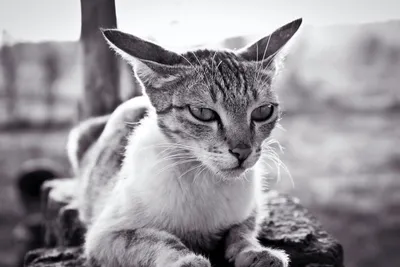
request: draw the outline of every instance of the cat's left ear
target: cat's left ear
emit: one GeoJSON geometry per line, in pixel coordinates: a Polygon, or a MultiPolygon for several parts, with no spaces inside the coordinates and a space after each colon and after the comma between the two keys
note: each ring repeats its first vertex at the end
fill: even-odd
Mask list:
{"type": "Polygon", "coordinates": [[[165,49],[157,44],[151,42],[115,29],[101,29],[102,32],[105,38],[113,50],[114,50],[132,65],[138,78],[145,84],[146,89],[162,87],[169,83],[172,83],[184,75],[190,68],[182,63],[182,58],[179,54],[165,49]]]}
{"type": "Polygon", "coordinates": [[[246,60],[260,63],[264,62],[269,63],[274,57],[286,44],[289,40],[293,37],[300,27],[303,19],[299,18],[277,29],[271,34],[246,47],[239,50],[235,53],[240,56],[246,60]]]}

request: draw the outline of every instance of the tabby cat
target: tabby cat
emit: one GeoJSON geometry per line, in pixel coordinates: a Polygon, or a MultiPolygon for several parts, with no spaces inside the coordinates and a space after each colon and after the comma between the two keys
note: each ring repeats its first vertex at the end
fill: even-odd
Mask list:
{"type": "Polygon", "coordinates": [[[298,19],[281,27],[268,36],[244,48],[237,50],[196,50],[183,53],[175,53],[153,43],[114,29],[102,30],[104,37],[112,48],[132,65],[143,89],[143,96],[126,101],[111,115],[89,120],[74,129],[69,138],[69,156],[82,183],[80,189],[80,215],[88,229],[84,247],[87,258],[92,266],[205,267],[212,266],[207,256],[218,244],[223,244],[225,259],[237,267],[288,266],[289,258],[284,251],[261,246],[256,237],[261,216],[263,161],[271,132],[276,125],[280,115],[279,103],[274,90],[274,82],[281,59],[278,53],[294,35],[300,27],[302,20],[298,19]],[[97,140],[90,144],[94,136],[97,140]]]}

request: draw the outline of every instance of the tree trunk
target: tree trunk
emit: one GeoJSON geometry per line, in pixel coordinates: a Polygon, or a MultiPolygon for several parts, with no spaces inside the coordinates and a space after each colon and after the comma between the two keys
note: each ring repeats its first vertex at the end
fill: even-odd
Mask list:
{"type": "Polygon", "coordinates": [[[79,107],[80,111],[79,118],[84,119],[90,117],[104,115],[110,113],[117,107],[120,102],[119,97],[119,60],[111,50],[100,32],[100,28],[117,28],[115,3],[114,0],[81,0],[81,36],[80,38],[83,50],[84,73],[84,95],[79,107]]]}

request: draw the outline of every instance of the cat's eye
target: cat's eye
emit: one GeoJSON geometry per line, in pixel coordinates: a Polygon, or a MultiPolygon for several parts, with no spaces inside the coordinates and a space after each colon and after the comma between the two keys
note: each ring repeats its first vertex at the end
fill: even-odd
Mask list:
{"type": "Polygon", "coordinates": [[[263,122],[269,120],[274,114],[274,109],[275,109],[274,105],[270,104],[266,104],[268,105],[264,105],[253,110],[251,114],[251,119],[254,121],[259,122],[263,122]]]}
{"type": "Polygon", "coordinates": [[[218,116],[216,112],[210,109],[206,108],[201,108],[193,107],[189,106],[189,110],[192,115],[192,116],[201,121],[208,122],[216,120],[218,116]]]}

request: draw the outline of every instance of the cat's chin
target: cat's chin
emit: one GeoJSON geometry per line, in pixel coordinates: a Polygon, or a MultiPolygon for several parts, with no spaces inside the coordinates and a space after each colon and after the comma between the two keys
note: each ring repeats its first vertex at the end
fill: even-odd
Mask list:
{"type": "Polygon", "coordinates": [[[248,169],[244,167],[234,167],[236,168],[225,169],[221,170],[220,173],[226,180],[232,179],[236,179],[242,177],[244,177],[245,173],[248,169]]]}

